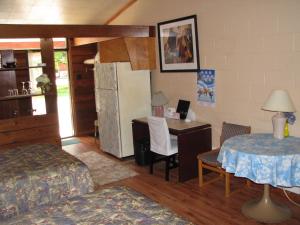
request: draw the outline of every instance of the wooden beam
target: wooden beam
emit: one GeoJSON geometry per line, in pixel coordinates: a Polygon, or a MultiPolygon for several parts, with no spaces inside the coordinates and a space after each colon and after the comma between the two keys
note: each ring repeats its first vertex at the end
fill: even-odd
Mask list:
{"type": "Polygon", "coordinates": [[[123,6],[111,17],[107,20],[104,24],[108,25],[109,24],[115,19],[122,13],[126,10],[132,5],[136,2],[138,1],[136,0],[131,0],[123,6]]]}
{"type": "Polygon", "coordinates": [[[43,67],[43,73],[47,74],[52,84],[50,91],[49,91],[45,97],[46,101],[46,109],[47,113],[53,113],[58,114],[57,109],[57,98],[56,83],[55,68],[54,55],[53,40],[50,38],[41,38],[41,42],[40,43],[41,47],[41,51],[42,63],[46,63],[47,67],[43,67]]]}
{"type": "Polygon", "coordinates": [[[77,46],[89,44],[96,43],[109,40],[115,39],[117,37],[91,37],[87,38],[74,38],[73,45],[73,46],[77,46]]]}
{"type": "Polygon", "coordinates": [[[144,26],[122,25],[32,25],[2,24],[0,27],[0,38],[42,38],[65,37],[69,38],[80,37],[155,37],[155,26],[144,26]]]}

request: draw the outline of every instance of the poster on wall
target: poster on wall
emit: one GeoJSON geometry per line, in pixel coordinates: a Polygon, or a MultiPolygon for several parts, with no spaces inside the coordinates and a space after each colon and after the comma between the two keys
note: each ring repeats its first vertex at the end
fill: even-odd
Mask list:
{"type": "Polygon", "coordinates": [[[215,82],[215,70],[201,69],[203,70],[198,71],[197,76],[197,99],[200,104],[206,106],[215,106],[216,101],[215,82]]]}

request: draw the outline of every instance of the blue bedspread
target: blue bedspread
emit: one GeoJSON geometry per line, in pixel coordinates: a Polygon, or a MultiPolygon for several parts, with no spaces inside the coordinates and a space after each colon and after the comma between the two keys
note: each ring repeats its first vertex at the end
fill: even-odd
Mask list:
{"type": "Polygon", "coordinates": [[[21,213],[42,205],[56,203],[64,199],[84,194],[93,191],[93,182],[86,165],[79,160],[55,146],[48,144],[38,144],[14,148],[0,153],[0,221],[12,217],[21,213]]]}

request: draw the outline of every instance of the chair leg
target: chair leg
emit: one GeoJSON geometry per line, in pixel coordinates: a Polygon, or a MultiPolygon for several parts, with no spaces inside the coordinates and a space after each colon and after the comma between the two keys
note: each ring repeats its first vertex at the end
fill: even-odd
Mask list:
{"type": "Polygon", "coordinates": [[[169,181],[169,174],[170,164],[169,166],[170,162],[170,157],[167,157],[166,160],[165,175],[165,180],[168,181],[169,181]]]}
{"type": "Polygon", "coordinates": [[[94,138],[96,144],[97,141],[97,126],[94,126],[94,138]]]}
{"type": "Polygon", "coordinates": [[[198,160],[198,167],[199,181],[199,186],[202,187],[203,185],[203,181],[204,183],[203,178],[203,162],[200,160],[198,160]]]}
{"type": "Polygon", "coordinates": [[[153,174],[153,163],[154,153],[150,151],[150,168],[149,173],[152,174],[153,174]]]}
{"type": "Polygon", "coordinates": [[[226,172],[225,175],[225,197],[229,197],[230,193],[230,174],[226,172]]]}

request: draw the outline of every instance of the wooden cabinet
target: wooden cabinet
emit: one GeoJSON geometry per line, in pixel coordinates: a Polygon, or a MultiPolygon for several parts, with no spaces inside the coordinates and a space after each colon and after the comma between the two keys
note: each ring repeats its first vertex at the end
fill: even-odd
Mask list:
{"type": "Polygon", "coordinates": [[[34,66],[30,67],[28,61],[28,51],[24,50],[15,50],[17,51],[9,50],[0,51],[1,55],[2,62],[2,66],[0,70],[0,119],[7,119],[16,117],[21,116],[27,116],[32,115],[33,111],[31,97],[40,95],[41,94],[22,95],[22,82],[30,81],[30,74],[29,70],[33,68],[43,68],[40,66],[34,66]],[[5,68],[6,62],[16,61],[16,66],[11,68],[5,68]],[[18,95],[11,96],[8,91],[13,89],[18,90],[18,95]]]}
{"type": "Polygon", "coordinates": [[[100,63],[124,62],[130,62],[131,64],[132,70],[152,70],[156,68],[155,42],[155,38],[151,37],[128,37],[124,38],[118,38],[110,40],[100,42],[98,45],[100,54],[100,63]]]}
{"type": "Polygon", "coordinates": [[[5,51],[2,55],[2,61],[5,63],[6,58],[9,57],[9,61],[14,61],[16,58],[16,68],[1,68],[0,71],[0,150],[7,148],[28,144],[37,143],[52,143],[61,145],[59,133],[59,128],[57,110],[57,98],[55,80],[55,72],[54,55],[53,42],[51,38],[42,38],[40,43],[41,61],[47,65],[41,69],[41,73],[46,73],[49,77],[52,84],[53,84],[51,90],[43,98],[45,99],[46,113],[45,115],[32,115],[32,103],[31,98],[38,95],[20,95],[12,97],[8,96],[8,89],[15,89],[22,90],[22,86],[21,82],[30,80],[29,70],[36,67],[29,67],[28,58],[28,51],[24,50],[11,51],[5,51]]]}

